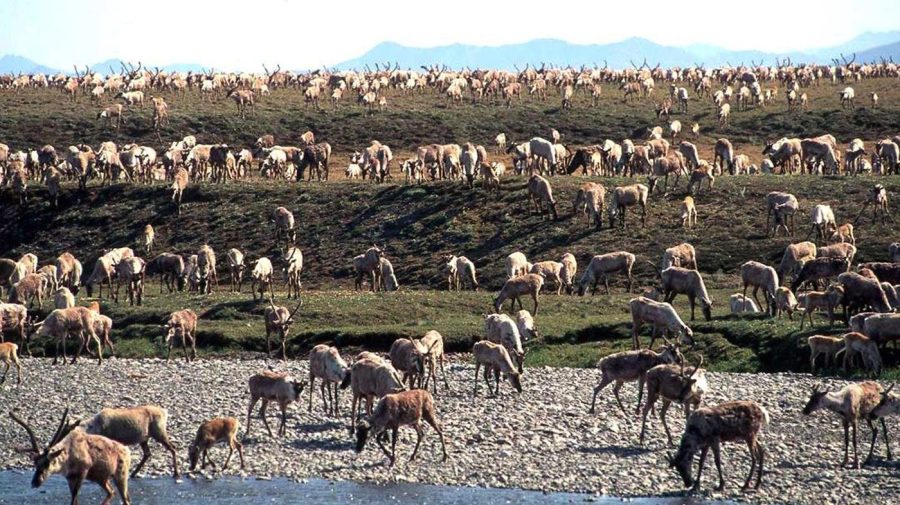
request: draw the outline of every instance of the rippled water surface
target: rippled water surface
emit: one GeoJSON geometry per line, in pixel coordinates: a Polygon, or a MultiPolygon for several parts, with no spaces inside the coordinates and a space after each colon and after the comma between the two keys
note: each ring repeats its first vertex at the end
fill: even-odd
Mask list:
{"type": "MultiPolygon", "coordinates": [[[[143,478],[131,480],[130,488],[133,504],[138,505],[189,504],[195,505],[216,504],[278,504],[331,505],[336,503],[397,504],[419,505],[425,503],[435,503],[444,505],[545,504],[593,503],[610,504],[627,502],[636,505],[723,504],[727,502],[714,502],[680,498],[620,499],[576,493],[545,493],[525,490],[446,486],[401,483],[388,485],[312,479],[301,483],[284,479],[265,480],[229,478],[214,480],[186,479],[178,484],[167,478],[153,479],[143,478]]],[[[0,504],[32,505],[69,503],[69,493],[66,481],[60,476],[54,476],[39,489],[30,488],[31,472],[0,471],[0,504]]],[[[97,484],[86,482],[79,496],[81,504],[100,503],[104,494],[97,484]]]]}

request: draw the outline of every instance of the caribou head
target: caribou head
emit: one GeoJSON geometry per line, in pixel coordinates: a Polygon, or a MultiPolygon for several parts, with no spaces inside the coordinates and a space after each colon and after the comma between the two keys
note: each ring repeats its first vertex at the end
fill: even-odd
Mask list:
{"type": "Polygon", "coordinates": [[[14,422],[23,427],[29,436],[30,446],[15,449],[20,453],[27,454],[32,460],[35,471],[32,481],[32,488],[40,487],[50,474],[60,471],[64,463],[60,457],[66,449],[57,446],[74,428],[78,426],[79,422],[68,423],[68,408],[66,408],[57,429],[46,446],[41,448],[31,427],[14,412],[8,413],[14,422]]]}

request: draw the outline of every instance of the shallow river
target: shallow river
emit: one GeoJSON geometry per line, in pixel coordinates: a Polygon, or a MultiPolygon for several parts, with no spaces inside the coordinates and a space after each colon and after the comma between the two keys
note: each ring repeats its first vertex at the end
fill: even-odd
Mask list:
{"type": "MultiPolygon", "coordinates": [[[[197,505],[278,504],[330,505],[338,503],[352,503],[404,505],[419,505],[425,503],[436,503],[444,505],[545,504],[595,503],[610,505],[623,503],[622,499],[575,493],[545,493],[524,490],[445,486],[400,483],[388,485],[312,479],[301,483],[284,479],[262,480],[233,478],[185,480],[177,484],[168,478],[141,478],[130,481],[131,498],[135,505],[153,505],[186,504],[197,505]]],[[[30,488],[31,472],[1,471],[0,476],[0,504],[21,505],[56,504],[69,503],[69,493],[66,481],[60,476],[53,476],[39,489],[30,488]]],[[[726,504],[727,503],[678,498],[627,499],[623,502],[639,505],[726,504]]],[[[96,484],[86,482],[79,496],[81,504],[100,503],[104,494],[96,484]]]]}

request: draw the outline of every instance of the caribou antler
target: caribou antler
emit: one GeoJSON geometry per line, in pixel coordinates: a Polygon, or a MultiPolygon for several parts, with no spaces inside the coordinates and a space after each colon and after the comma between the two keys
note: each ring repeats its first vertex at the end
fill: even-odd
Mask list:
{"type": "Polygon", "coordinates": [[[138,67],[139,68],[135,69],[134,65],[127,62],[123,62],[123,68],[124,72],[128,74],[129,77],[134,78],[140,71],[142,67],[142,63],[138,60],[138,67]]]}
{"type": "Polygon", "coordinates": [[[691,378],[694,378],[700,370],[703,364],[704,359],[702,355],[701,354],[699,362],[695,368],[695,369],[691,375],[691,378]]]}
{"type": "Polygon", "coordinates": [[[35,435],[31,427],[14,412],[10,411],[9,414],[12,419],[18,424],[24,428],[28,435],[31,443],[32,451],[37,454],[40,454],[41,451],[36,439],[35,435]]]}
{"type": "Polygon", "coordinates": [[[852,65],[855,61],[856,57],[856,53],[854,52],[850,61],[848,62],[844,56],[843,53],[840,53],[840,56],[845,66],[847,66],[852,65]]]}
{"type": "Polygon", "coordinates": [[[292,319],[293,317],[299,310],[303,304],[303,299],[299,297],[299,302],[295,308],[290,314],[288,320],[292,319]]]}
{"type": "Polygon", "coordinates": [[[63,418],[61,419],[59,432],[56,434],[55,439],[47,447],[52,447],[62,440],[82,422],[77,419],[71,423],[67,422],[69,410],[67,406],[64,412],[63,418]]]}

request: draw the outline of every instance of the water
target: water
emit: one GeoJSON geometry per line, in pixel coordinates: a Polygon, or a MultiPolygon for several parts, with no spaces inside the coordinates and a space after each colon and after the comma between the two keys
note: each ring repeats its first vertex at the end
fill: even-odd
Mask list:
{"type": "MultiPolygon", "coordinates": [[[[525,490],[410,484],[405,483],[385,485],[347,481],[332,481],[313,479],[300,483],[285,479],[262,480],[233,478],[185,480],[179,484],[168,478],[153,479],[143,478],[130,480],[130,492],[134,505],[161,505],[176,504],[209,505],[283,504],[330,505],[337,503],[348,503],[404,505],[419,505],[425,503],[439,503],[443,505],[519,504],[526,505],[548,504],[553,505],[591,502],[608,505],[624,503],[622,499],[575,493],[546,493],[525,490]]],[[[68,503],[70,497],[66,480],[58,475],[53,476],[39,489],[30,488],[31,472],[11,471],[0,471],[0,504],[21,505],[57,504],[68,503]]],[[[726,505],[728,502],[713,502],[684,497],[630,499],[626,502],[638,505],[685,505],[689,504],[726,505]]],[[[81,503],[87,504],[100,502],[105,494],[96,484],[86,481],[79,495],[81,503]]],[[[117,497],[113,503],[120,503],[117,497]]]]}

